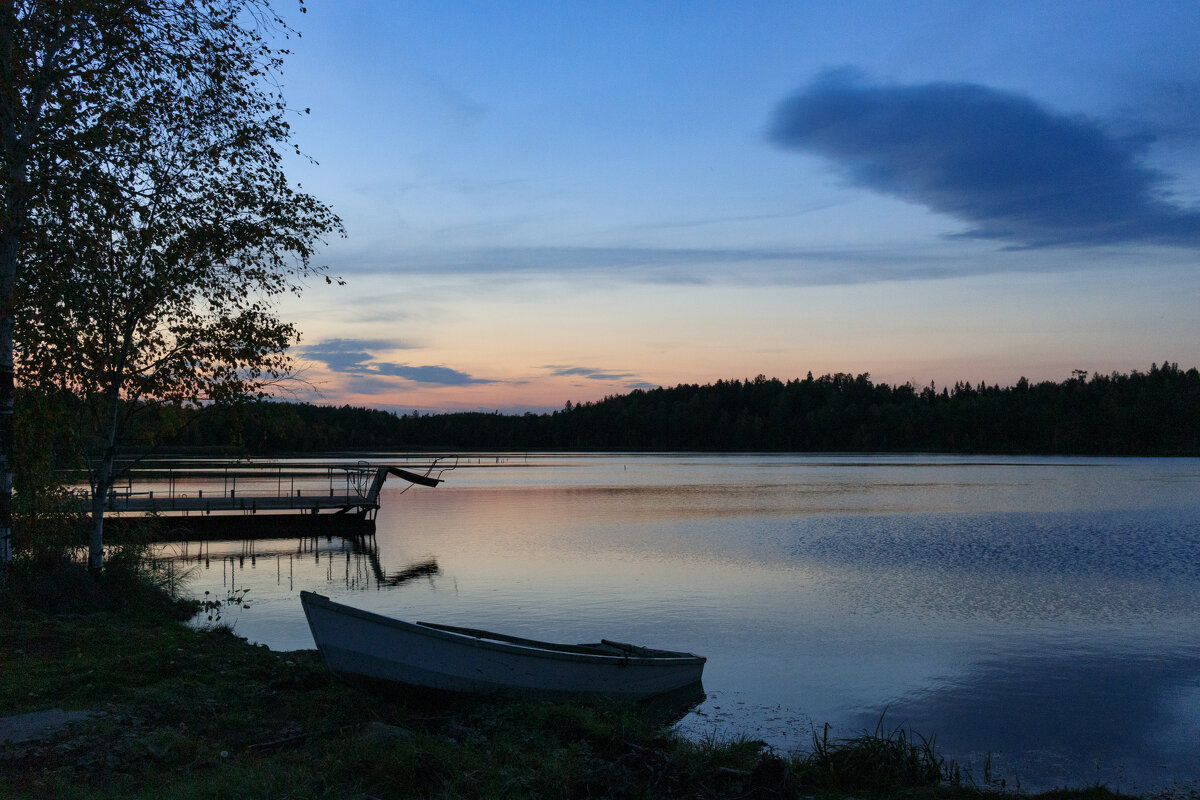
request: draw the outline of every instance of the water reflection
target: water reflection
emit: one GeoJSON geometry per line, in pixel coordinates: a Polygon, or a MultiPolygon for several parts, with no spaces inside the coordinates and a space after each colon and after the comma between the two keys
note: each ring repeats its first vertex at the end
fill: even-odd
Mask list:
{"type": "Polygon", "coordinates": [[[677,723],[689,714],[693,713],[708,697],[702,682],[698,682],[646,699],[638,705],[646,718],[663,725],[671,725],[677,723]]]}
{"type": "MultiPolygon", "coordinates": [[[[159,545],[156,555],[169,565],[172,579],[184,584],[193,596],[219,588],[227,597],[241,591],[254,592],[246,600],[256,603],[277,601],[298,592],[297,579],[304,586],[312,585],[315,576],[323,576],[323,588],[338,587],[350,591],[393,588],[421,579],[431,580],[442,572],[434,557],[420,558],[391,569],[385,567],[381,558],[379,544],[374,536],[331,537],[301,537],[291,540],[185,541],[159,545]]],[[[240,622],[236,615],[230,622],[235,626],[240,622]]]]}
{"type": "Polygon", "coordinates": [[[779,544],[787,559],[818,568],[827,588],[843,596],[851,611],[910,617],[1008,622],[1069,619],[1103,621],[1200,615],[1200,583],[1194,565],[1200,562],[1200,509],[1173,511],[973,514],[846,517],[810,517],[794,521],[779,544]]]}
{"type": "Polygon", "coordinates": [[[1193,459],[1031,459],[727,457],[624,457],[546,458],[461,466],[450,485],[402,495],[385,487],[375,539],[211,544],[182,556],[196,570],[193,592],[247,586],[252,607],[235,620],[237,633],[280,650],[313,647],[296,594],[308,588],[375,612],[557,641],[621,640],[705,654],[707,698],[681,722],[689,734],[747,734],[786,750],[807,744],[810,729],[829,721],[844,736],[874,726],[882,709],[966,759],[1002,751],[1001,765],[1027,788],[1106,781],[1149,789],[1200,773],[1200,571],[1200,461],[1193,459]]]}
{"type": "MultiPolygon", "coordinates": [[[[1012,784],[1083,785],[1099,781],[1133,791],[1154,789],[1175,777],[1200,775],[1200,754],[1196,751],[1200,722],[1196,715],[1195,691],[1200,684],[1200,647],[1189,641],[1174,653],[1100,651],[1091,649],[1068,652],[1023,653],[979,663],[962,675],[947,677],[931,686],[894,699],[887,707],[890,720],[924,731],[936,731],[939,743],[961,761],[979,764],[991,751],[995,768],[1012,784]]],[[[874,725],[878,711],[862,711],[856,717],[862,727],[874,725]]]]}

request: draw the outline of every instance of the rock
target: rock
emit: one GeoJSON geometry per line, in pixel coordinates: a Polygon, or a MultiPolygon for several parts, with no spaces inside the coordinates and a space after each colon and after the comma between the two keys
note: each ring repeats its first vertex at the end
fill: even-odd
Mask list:
{"type": "Polygon", "coordinates": [[[57,708],[0,718],[0,743],[18,744],[49,739],[69,724],[89,719],[93,714],[87,711],[66,711],[57,708]]]}

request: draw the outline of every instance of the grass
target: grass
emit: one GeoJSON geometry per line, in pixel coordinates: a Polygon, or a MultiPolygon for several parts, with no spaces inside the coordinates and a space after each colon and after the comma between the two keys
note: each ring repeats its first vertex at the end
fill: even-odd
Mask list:
{"type": "MultiPolygon", "coordinates": [[[[158,601],[149,607],[112,602],[92,586],[82,596],[100,597],[102,610],[47,611],[8,599],[0,605],[0,715],[54,708],[93,710],[95,717],[43,742],[0,746],[0,796],[8,798],[393,798],[510,797],[751,798],[848,797],[980,798],[996,796],[990,788],[969,785],[935,750],[934,743],[902,730],[878,730],[844,741],[815,735],[811,753],[785,757],[755,739],[689,741],[674,735],[638,709],[624,706],[467,699],[454,701],[370,695],[331,678],[314,651],[282,653],[251,645],[222,626],[194,629],[160,612],[177,605],[158,601]]],[[[1119,796],[1102,789],[1044,795],[1042,800],[1113,800],[1119,796]]],[[[64,585],[78,596],[76,574],[64,585]]]]}
{"type": "Polygon", "coordinates": [[[874,732],[845,739],[829,739],[829,725],[824,726],[822,735],[813,734],[811,751],[796,758],[795,764],[800,782],[807,786],[830,792],[880,792],[896,787],[935,786],[941,784],[956,786],[962,783],[961,771],[936,753],[933,741],[899,727],[887,732],[884,727],[884,716],[882,714],[874,732]]]}

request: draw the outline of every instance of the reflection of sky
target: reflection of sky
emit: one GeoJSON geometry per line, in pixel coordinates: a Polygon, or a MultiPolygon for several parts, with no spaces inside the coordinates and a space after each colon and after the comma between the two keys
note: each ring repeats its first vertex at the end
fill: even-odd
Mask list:
{"type": "MultiPolygon", "coordinates": [[[[998,773],[1010,779],[1034,775],[1039,785],[1085,785],[1098,779],[1126,790],[1151,789],[1172,777],[1200,776],[1195,696],[1200,678],[1200,649],[1193,640],[1179,643],[1177,652],[1129,652],[1097,642],[1086,648],[1073,649],[1046,642],[1041,652],[1016,653],[979,662],[963,675],[894,699],[887,709],[892,725],[906,723],[918,730],[937,731],[938,739],[965,759],[968,754],[979,760],[1003,741],[1003,751],[994,758],[998,773]]],[[[858,716],[861,727],[873,726],[878,714],[866,711],[858,716]]]]}
{"type": "Polygon", "coordinates": [[[438,570],[383,592],[368,560],[333,540],[303,552],[292,543],[256,543],[257,564],[242,560],[241,542],[210,546],[211,565],[197,563],[196,587],[251,586],[252,607],[238,616],[237,632],[283,649],[312,646],[295,594],[310,588],[382,613],[568,642],[612,638],[699,652],[709,658],[704,677],[711,697],[683,726],[692,731],[747,732],[781,747],[803,746],[809,725],[831,721],[842,734],[872,726],[885,705],[893,723],[909,722],[958,756],[1004,751],[1002,766],[1025,785],[1088,780],[1097,759],[1142,786],[1195,771],[1195,712],[1200,682],[1200,512],[1194,501],[1200,466],[1196,460],[902,458],[668,457],[519,458],[460,466],[437,490],[385,488],[377,538],[382,574],[436,560],[438,570]]]}

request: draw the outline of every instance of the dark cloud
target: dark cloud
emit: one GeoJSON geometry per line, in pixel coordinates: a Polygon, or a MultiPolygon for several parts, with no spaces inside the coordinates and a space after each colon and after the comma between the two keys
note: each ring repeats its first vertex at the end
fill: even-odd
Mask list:
{"type": "Polygon", "coordinates": [[[384,362],[380,362],[370,365],[372,374],[397,377],[410,381],[422,383],[442,385],[466,385],[471,384],[494,383],[494,380],[474,378],[466,373],[443,366],[414,366],[410,365],[384,362]]]}
{"type": "Polygon", "coordinates": [[[350,375],[341,387],[343,393],[358,395],[379,395],[393,392],[397,388],[395,380],[359,375],[350,375]]]}
{"type": "Polygon", "coordinates": [[[952,216],[972,226],[966,236],[1001,240],[1022,247],[1135,243],[1200,246],[1200,213],[1166,200],[1166,177],[1141,162],[1148,138],[1118,138],[1094,119],[1055,113],[1022,96],[977,85],[940,83],[906,86],[870,85],[850,70],[832,71],[778,105],[768,135],[779,146],[823,156],[837,163],[852,183],[952,216]]]}
{"type": "Polygon", "coordinates": [[[494,380],[475,378],[466,373],[443,366],[420,366],[374,360],[372,351],[381,350],[408,349],[409,345],[399,341],[333,339],[297,348],[298,353],[309,359],[323,363],[332,371],[346,374],[354,378],[345,386],[356,393],[373,394],[395,388],[395,383],[384,378],[399,378],[407,381],[435,385],[457,386],[461,385],[495,383],[494,380]]]}
{"type": "Polygon", "coordinates": [[[315,361],[322,362],[332,370],[339,372],[352,372],[366,369],[365,363],[371,359],[370,351],[381,350],[408,349],[409,345],[399,341],[379,340],[329,339],[316,344],[294,347],[298,354],[315,361]]]}

